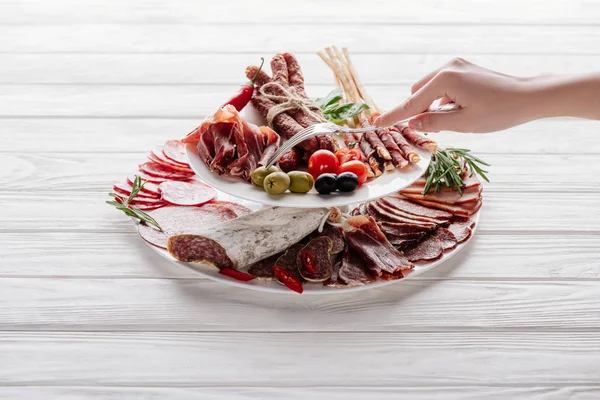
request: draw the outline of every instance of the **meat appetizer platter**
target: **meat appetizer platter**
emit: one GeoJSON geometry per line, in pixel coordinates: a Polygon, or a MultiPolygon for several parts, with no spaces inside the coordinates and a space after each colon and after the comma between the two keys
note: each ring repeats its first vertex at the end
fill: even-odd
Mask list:
{"type": "Polygon", "coordinates": [[[282,139],[289,139],[304,128],[326,119],[340,125],[370,127],[370,120],[380,112],[358,79],[347,50],[333,47],[317,53],[334,72],[340,88],[321,99],[310,100],[305,92],[301,70],[295,57],[288,53],[275,55],[271,63],[272,77],[258,67],[248,67],[245,72],[252,82],[181,140],[171,140],[152,149],[135,174],[113,185],[112,201],[106,202],[133,219],[139,235],[154,251],[175,264],[189,268],[211,279],[233,285],[270,292],[324,294],[373,288],[422,273],[442,263],[462,249],[475,232],[482,203],[482,185],[478,177],[488,180],[480,165],[488,165],[465,149],[443,148],[430,138],[412,131],[403,124],[361,135],[317,136],[305,141],[285,154],[274,167],[266,168],[265,162],[277,149],[282,139]]]}

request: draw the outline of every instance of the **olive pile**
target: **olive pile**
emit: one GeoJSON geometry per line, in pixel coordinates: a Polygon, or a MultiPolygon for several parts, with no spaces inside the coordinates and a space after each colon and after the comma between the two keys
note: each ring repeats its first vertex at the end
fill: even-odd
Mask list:
{"type": "Polygon", "coordinates": [[[352,192],[358,187],[359,183],[358,176],[351,172],[344,172],[338,175],[330,173],[326,173],[319,175],[315,182],[315,188],[319,194],[329,194],[337,190],[341,192],[352,192]]]}
{"type": "Polygon", "coordinates": [[[289,190],[294,193],[307,193],[312,189],[314,182],[313,177],[308,173],[300,171],[291,171],[286,174],[274,166],[267,168],[261,166],[253,171],[250,176],[252,183],[263,188],[267,193],[275,195],[281,194],[289,190]]]}

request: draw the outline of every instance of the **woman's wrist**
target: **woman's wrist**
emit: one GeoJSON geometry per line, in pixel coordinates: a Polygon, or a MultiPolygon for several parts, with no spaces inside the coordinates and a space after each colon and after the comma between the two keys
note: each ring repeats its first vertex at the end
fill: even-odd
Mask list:
{"type": "Polygon", "coordinates": [[[600,93],[600,74],[569,76],[541,76],[525,80],[528,102],[531,106],[531,119],[536,119],[552,117],[574,117],[600,119],[600,106],[597,93],[600,93]]]}

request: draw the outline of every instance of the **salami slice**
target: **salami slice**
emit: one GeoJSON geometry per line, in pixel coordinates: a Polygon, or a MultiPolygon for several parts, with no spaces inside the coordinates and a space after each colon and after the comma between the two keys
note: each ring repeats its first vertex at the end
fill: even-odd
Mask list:
{"type": "Polygon", "coordinates": [[[332,246],[331,253],[332,255],[341,253],[344,250],[345,244],[340,228],[329,224],[325,224],[322,232],[315,231],[311,236],[313,238],[317,237],[324,236],[328,237],[332,242],[332,246]]]}
{"type": "MultiPolygon", "coordinates": [[[[158,189],[158,185],[152,182],[148,181],[146,181],[140,191],[140,193],[145,193],[154,195],[159,197],[160,195],[160,190],[158,189]]],[[[127,184],[131,187],[132,187],[135,177],[131,176],[127,178],[127,184]]],[[[141,175],[140,178],[144,179],[141,175]]]]}
{"type": "MultiPolygon", "coordinates": [[[[131,191],[132,187],[129,183],[125,182],[118,182],[113,184],[113,188],[114,192],[125,197],[129,197],[131,195],[131,191]]],[[[158,199],[160,198],[160,194],[147,193],[142,190],[139,191],[135,198],[149,198],[158,199]]]]}
{"type": "Polygon", "coordinates": [[[237,218],[238,216],[234,210],[229,204],[229,202],[223,202],[216,200],[212,201],[201,206],[205,209],[220,215],[221,215],[228,220],[237,218]]]}
{"type": "Polygon", "coordinates": [[[162,150],[166,158],[178,163],[183,164],[188,164],[187,157],[185,151],[185,145],[181,142],[177,140],[171,140],[166,142],[162,150]]]}
{"type": "Polygon", "coordinates": [[[181,163],[173,160],[167,157],[164,152],[164,147],[166,146],[157,146],[152,150],[152,154],[157,158],[163,161],[172,165],[181,167],[185,167],[189,168],[190,167],[188,162],[181,163]]]}
{"type": "Polygon", "coordinates": [[[298,279],[302,281],[303,279],[300,274],[297,267],[297,258],[299,253],[302,248],[304,248],[304,244],[300,243],[296,243],[288,248],[276,261],[275,265],[285,270],[298,279]]]}
{"type": "Polygon", "coordinates": [[[273,268],[276,264],[277,259],[283,254],[280,253],[257,262],[251,265],[248,269],[248,273],[260,279],[266,279],[270,280],[274,278],[273,268]]]}
{"type": "Polygon", "coordinates": [[[176,163],[170,161],[166,161],[157,157],[154,153],[155,152],[152,152],[148,154],[148,159],[153,162],[161,165],[168,169],[173,170],[171,171],[176,172],[193,173],[193,172],[189,166],[184,166],[180,164],[174,164],[176,163]]]}
{"type": "Polygon", "coordinates": [[[139,166],[140,172],[144,173],[150,176],[171,180],[189,180],[193,175],[193,173],[176,172],[161,165],[153,162],[147,162],[139,166]]]}
{"type": "Polygon", "coordinates": [[[331,253],[332,245],[332,240],[325,236],[320,236],[309,241],[309,242],[306,246],[302,248],[297,256],[297,267],[300,274],[305,280],[312,282],[322,282],[330,278],[332,273],[331,253]]]}
{"type": "Polygon", "coordinates": [[[167,206],[147,213],[155,219],[162,229],[162,232],[150,226],[143,224],[138,225],[138,232],[143,239],[157,247],[166,248],[169,237],[195,231],[201,228],[211,228],[229,219],[226,214],[216,213],[212,210],[201,207],[167,206]]]}
{"type": "Polygon", "coordinates": [[[184,182],[180,181],[167,181],[160,184],[159,188],[162,194],[162,199],[171,204],[184,206],[199,205],[206,203],[216,197],[216,191],[211,187],[201,182],[197,181],[184,182]]]}
{"type": "MultiPolygon", "coordinates": [[[[167,203],[160,199],[136,197],[130,201],[129,204],[133,205],[154,206],[163,206],[167,204],[167,203]]],[[[124,203],[127,199],[127,197],[118,196],[114,199],[120,203],[124,203]]]]}
{"type": "MultiPolygon", "coordinates": [[[[149,183],[153,183],[157,188],[159,184],[163,182],[171,180],[170,178],[158,177],[150,175],[147,174],[141,171],[139,171],[135,174],[138,176],[143,180],[149,183]]],[[[128,178],[128,182],[129,180],[131,178],[128,178]]]]}
{"type": "Polygon", "coordinates": [[[241,217],[252,213],[254,211],[253,210],[241,204],[233,202],[227,201],[217,200],[219,201],[214,201],[227,206],[233,210],[237,216],[237,217],[241,217]]]}

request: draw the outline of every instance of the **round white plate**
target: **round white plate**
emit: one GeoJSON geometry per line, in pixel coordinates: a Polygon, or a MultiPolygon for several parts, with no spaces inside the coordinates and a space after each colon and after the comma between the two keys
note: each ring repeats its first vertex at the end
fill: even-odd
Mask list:
{"type": "MultiPolygon", "coordinates": [[[[189,164],[198,177],[216,189],[236,197],[263,204],[299,208],[314,208],[350,205],[376,199],[397,192],[413,183],[424,174],[431,160],[431,154],[421,149],[414,148],[421,158],[420,163],[414,164],[403,170],[385,171],[380,177],[369,182],[351,193],[344,193],[336,192],[329,195],[321,195],[313,188],[309,193],[299,194],[287,192],[281,195],[270,195],[261,188],[244,181],[240,178],[212,173],[198,155],[195,144],[187,144],[186,149],[189,164]]],[[[246,107],[242,115],[250,122],[260,125],[265,124],[251,107],[246,107]]]]}
{"type": "MultiPolygon", "coordinates": [[[[372,289],[382,287],[397,282],[401,282],[421,274],[433,268],[442,264],[455,255],[462,251],[466,245],[474,236],[479,223],[479,217],[481,210],[471,217],[476,224],[473,230],[471,237],[451,251],[444,253],[440,259],[427,263],[416,263],[413,271],[404,278],[390,281],[380,280],[361,286],[335,288],[323,286],[322,283],[305,283],[303,294],[312,295],[337,294],[372,289]]],[[[284,286],[273,280],[269,281],[260,279],[255,279],[249,282],[241,282],[219,274],[217,268],[206,264],[182,262],[175,259],[165,250],[154,246],[144,241],[152,249],[166,259],[175,264],[180,266],[189,268],[203,276],[209,279],[229,285],[258,291],[298,295],[284,286]]]]}

